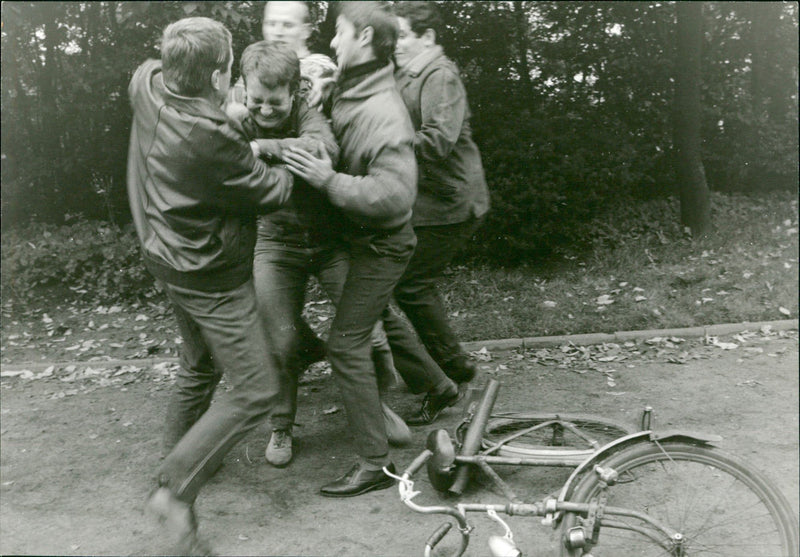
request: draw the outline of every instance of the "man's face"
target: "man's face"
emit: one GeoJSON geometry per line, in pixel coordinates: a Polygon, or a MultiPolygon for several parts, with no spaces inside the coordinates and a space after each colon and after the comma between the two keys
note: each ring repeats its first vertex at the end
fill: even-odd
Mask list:
{"type": "Polygon", "coordinates": [[[264,39],[288,46],[298,54],[306,50],[306,42],[310,34],[310,26],[307,22],[306,6],[299,2],[270,1],[265,8],[262,30],[264,39]]]}
{"type": "Polygon", "coordinates": [[[409,61],[425,50],[426,44],[423,38],[415,33],[411,28],[408,19],[398,16],[397,20],[399,28],[399,33],[395,51],[395,57],[398,67],[402,68],[406,66],[409,61]]]}
{"type": "Polygon", "coordinates": [[[336,23],[336,33],[330,44],[331,48],[335,51],[336,55],[337,63],[340,69],[354,66],[366,60],[363,60],[364,54],[359,42],[359,38],[356,33],[354,25],[347,19],[343,15],[338,15],[336,23]]]}
{"type": "Polygon", "coordinates": [[[281,127],[289,118],[293,104],[293,98],[288,84],[277,87],[269,88],[256,79],[247,79],[246,83],[247,107],[257,124],[263,128],[272,129],[281,127]]]}

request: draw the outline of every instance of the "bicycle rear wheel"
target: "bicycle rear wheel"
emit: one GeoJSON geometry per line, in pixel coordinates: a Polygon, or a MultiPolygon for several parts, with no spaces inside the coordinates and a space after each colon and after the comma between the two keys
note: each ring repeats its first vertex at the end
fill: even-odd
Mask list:
{"type": "Polygon", "coordinates": [[[506,457],[518,457],[545,460],[574,461],[575,467],[582,462],[602,446],[618,438],[633,432],[634,428],[605,418],[588,415],[552,413],[504,413],[492,416],[485,429],[482,444],[483,453],[506,457]]]}
{"type": "MultiPolygon", "coordinates": [[[[598,542],[591,550],[593,557],[632,556],[671,556],[790,557],[798,555],[797,522],[785,498],[762,474],[740,460],[715,449],[682,442],[639,443],[612,455],[599,464],[604,468],[613,468],[618,474],[617,484],[607,487],[594,470],[587,471],[576,484],[569,501],[588,503],[594,498],[606,497],[606,511],[601,518],[598,542]],[[681,534],[684,542],[678,543],[645,521],[608,512],[610,506],[642,512],[681,534]]],[[[583,519],[572,513],[564,517],[562,528],[565,540],[570,529],[581,525],[583,519]]],[[[562,547],[562,556],[573,557],[583,555],[583,549],[562,547]]]]}

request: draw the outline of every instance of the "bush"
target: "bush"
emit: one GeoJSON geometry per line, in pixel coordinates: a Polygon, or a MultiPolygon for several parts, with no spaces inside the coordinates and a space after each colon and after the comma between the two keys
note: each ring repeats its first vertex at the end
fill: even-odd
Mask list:
{"type": "Polygon", "coordinates": [[[60,226],[44,224],[32,224],[23,229],[6,232],[2,237],[2,285],[4,298],[12,297],[27,302],[48,288],[55,288],[60,291],[71,292],[74,296],[102,301],[115,301],[152,296],[155,292],[153,279],[142,264],[138,239],[132,226],[120,229],[101,222],[81,219],[71,224],[60,226]]]}

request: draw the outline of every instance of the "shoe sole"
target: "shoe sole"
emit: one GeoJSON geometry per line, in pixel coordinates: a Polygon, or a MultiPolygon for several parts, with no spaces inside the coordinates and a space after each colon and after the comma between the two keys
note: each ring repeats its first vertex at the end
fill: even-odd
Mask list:
{"type": "Polygon", "coordinates": [[[466,391],[460,388],[459,387],[457,397],[450,403],[441,408],[429,421],[414,421],[411,419],[405,421],[408,426],[415,427],[429,425],[435,422],[436,420],[441,414],[445,410],[452,407],[456,405],[464,398],[466,391]]]}
{"type": "Polygon", "coordinates": [[[276,463],[270,460],[270,459],[265,453],[265,459],[267,463],[276,468],[284,468],[288,466],[292,462],[294,455],[294,451],[292,451],[292,453],[287,461],[282,463],[276,463]]]}
{"type": "Polygon", "coordinates": [[[367,493],[371,491],[375,491],[387,489],[393,486],[396,480],[387,477],[387,481],[369,486],[357,492],[336,494],[324,492],[325,491],[320,490],[320,494],[323,496],[333,498],[342,498],[353,497],[367,493]]]}

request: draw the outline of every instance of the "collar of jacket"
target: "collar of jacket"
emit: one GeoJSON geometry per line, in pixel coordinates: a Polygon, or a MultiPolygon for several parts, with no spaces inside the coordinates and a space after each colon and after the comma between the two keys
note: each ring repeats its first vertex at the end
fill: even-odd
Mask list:
{"type": "Polygon", "coordinates": [[[412,77],[417,77],[423,72],[428,65],[438,58],[444,56],[443,48],[439,45],[434,45],[432,48],[426,49],[410,60],[406,66],[400,69],[400,73],[404,73],[412,77]]]}
{"type": "Polygon", "coordinates": [[[180,112],[222,123],[228,123],[229,119],[219,106],[215,106],[209,99],[202,97],[187,97],[179,95],[171,91],[165,84],[163,80],[163,73],[159,73],[154,75],[152,80],[153,86],[162,95],[166,105],[171,107],[180,112]]]}
{"type": "Polygon", "coordinates": [[[384,90],[395,88],[394,73],[394,66],[390,61],[373,72],[353,81],[356,83],[348,84],[345,80],[338,85],[339,93],[339,98],[352,100],[366,98],[384,90]]]}

